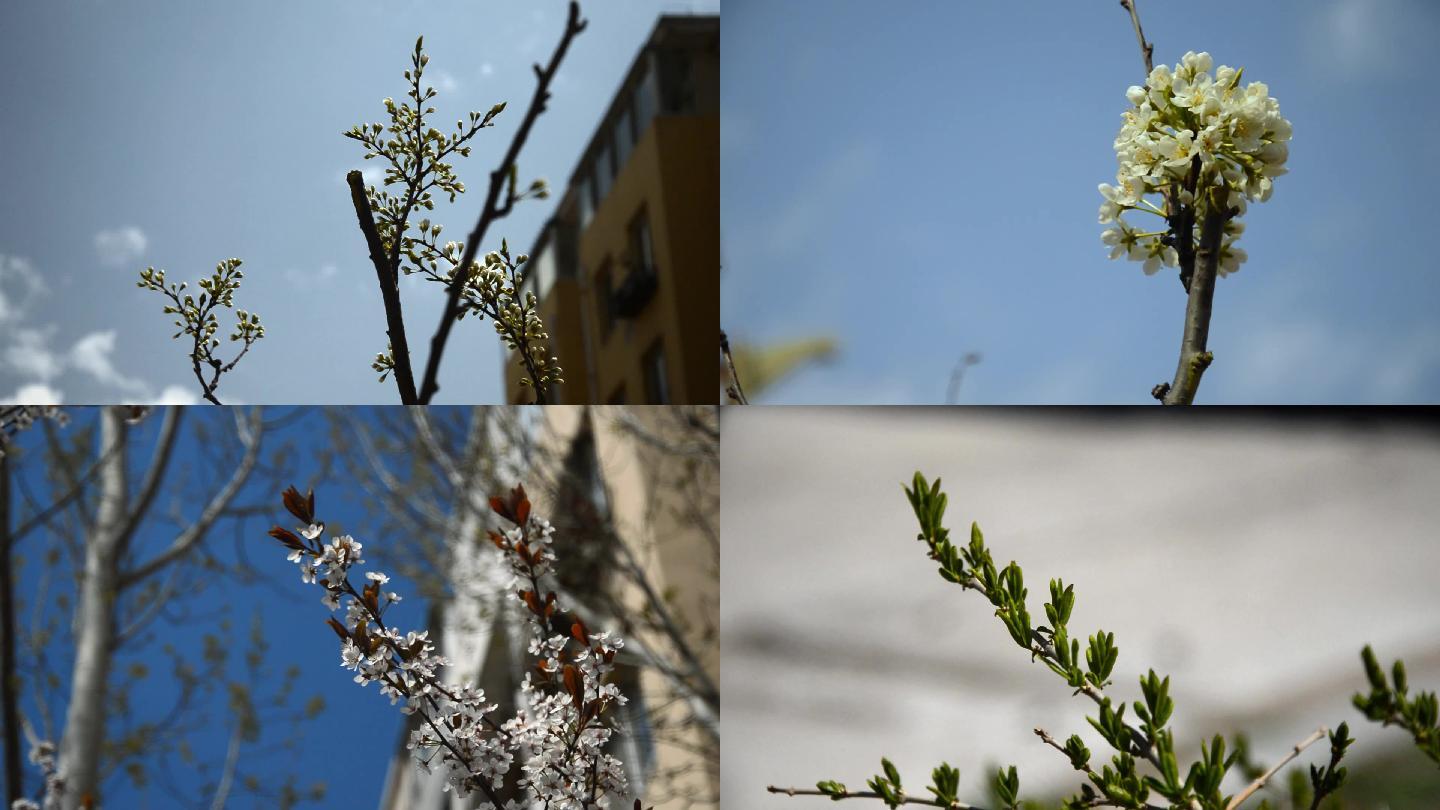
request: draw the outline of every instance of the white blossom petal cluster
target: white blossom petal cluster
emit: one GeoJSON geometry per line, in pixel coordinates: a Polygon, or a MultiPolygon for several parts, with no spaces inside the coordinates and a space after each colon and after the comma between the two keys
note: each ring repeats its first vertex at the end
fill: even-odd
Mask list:
{"type": "MultiPolygon", "coordinates": [[[[1144,86],[1131,86],[1126,94],[1133,107],[1123,114],[1122,125],[1114,144],[1118,165],[1115,185],[1100,184],[1099,223],[1112,225],[1102,233],[1102,242],[1111,248],[1110,257],[1140,261],[1147,276],[1179,262],[1175,239],[1198,239],[1199,225],[1215,206],[1241,214],[1249,201],[1262,202],[1271,198],[1274,178],[1285,174],[1292,129],[1264,82],[1241,83],[1243,70],[1221,65],[1211,75],[1211,54],[1187,52],[1173,69],[1164,64],[1153,68],[1144,86]],[[1167,224],[1151,232],[1132,227],[1121,218],[1127,210],[1155,214],[1165,219],[1167,224]],[[1185,233],[1179,233],[1180,209],[1194,210],[1185,233]],[[1153,194],[1164,197],[1160,206],[1146,198],[1153,194]]],[[[1232,216],[1227,222],[1220,252],[1219,276],[1236,271],[1247,255],[1234,244],[1244,228],[1232,216]]]]}
{"type": "Polygon", "coordinates": [[[553,591],[541,595],[540,578],[552,570],[555,558],[551,540],[554,530],[549,522],[532,514],[522,487],[507,499],[492,499],[492,508],[513,527],[489,535],[507,561],[513,592],[525,610],[531,634],[528,648],[537,667],[525,677],[516,715],[502,722],[492,717],[499,707],[472,684],[447,684],[440,671],[452,662],[437,654],[427,632],[402,631],[385,623],[385,611],[400,597],[379,591],[390,580],[383,572],[366,572],[362,591],[350,583],[349,569],[363,563],[362,544],[345,534],[323,542],[324,525],[313,518],[313,496],[303,498],[293,488],[285,494],[286,507],[304,523],[294,533],[277,527],[269,533],[290,548],[289,559],[301,567],[302,582],[318,584],[326,590],[325,604],[334,611],[344,599],[344,621],[328,620],[341,640],[340,661],[360,685],[379,683],[381,692],[405,713],[419,716],[406,745],[424,770],[441,773],[448,789],[463,797],[478,791],[491,801],[479,806],[493,808],[507,776],[525,794],[525,802],[506,802],[503,810],[533,805],[565,810],[608,806],[609,798],[624,795],[627,785],[622,764],[603,750],[613,733],[603,716],[609,706],[626,702],[617,685],[610,681],[614,658],[624,643],[607,632],[591,634],[576,617],[569,636],[549,632],[562,614],[553,591]]]}
{"type": "Polygon", "coordinates": [[[31,749],[28,756],[30,762],[40,768],[44,781],[44,789],[39,802],[25,797],[11,803],[10,810],[60,810],[66,790],[65,780],[58,770],[56,745],[48,740],[32,740],[31,749]]]}
{"type": "Polygon", "coordinates": [[[21,405],[0,407],[0,457],[4,457],[7,446],[13,435],[32,426],[39,419],[51,419],[62,426],[68,423],[69,417],[59,406],[49,405],[21,405]]]}

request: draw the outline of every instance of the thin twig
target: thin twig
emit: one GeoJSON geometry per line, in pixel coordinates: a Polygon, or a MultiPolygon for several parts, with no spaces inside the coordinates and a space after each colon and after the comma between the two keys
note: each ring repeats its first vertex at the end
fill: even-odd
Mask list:
{"type": "Polygon", "coordinates": [[[1154,45],[1146,40],[1143,31],[1134,2],[1134,0],[1120,0],[1120,4],[1129,12],[1138,43],[1141,49],[1146,71],[1147,78],[1153,70],[1153,53],[1154,45]]]}
{"type": "Polygon", "coordinates": [[[1295,745],[1281,760],[1255,780],[1245,789],[1234,796],[1226,806],[1226,810],[1235,810],[1252,795],[1264,787],[1271,778],[1308,747],[1323,738],[1329,733],[1327,728],[1322,727],[1295,745]]]}
{"type": "Polygon", "coordinates": [[[727,394],[733,403],[743,405],[749,405],[748,400],[743,390],[733,358],[728,338],[725,332],[720,330],[720,345],[721,351],[726,361],[731,383],[727,388],[727,394]]]}
{"type": "Polygon", "coordinates": [[[359,225],[365,237],[384,305],[395,380],[403,405],[417,405],[416,393],[398,285],[397,273],[385,255],[382,241],[375,223],[361,172],[354,169],[346,174],[359,225]]]}
{"type": "MultiPolygon", "coordinates": [[[[883,799],[881,794],[868,791],[845,791],[841,793],[828,793],[820,790],[789,787],[785,788],[771,785],[766,788],[769,793],[791,796],[825,796],[835,800],[855,798],[883,799]]],[[[980,806],[967,804],[960,802],[947,803],[936,799],[919,798],[910,796],[900,796],[898,803],[943,808],[954,810],[984,810],[980,806]]]]}
{"type": "Polygon", "coordinates": [[[241,724],[237,716],[234,729],[231,735],[220,781],[211,803],[211,810],[223,810],[233,783],[234,774],[239,755],[239,751],[241,739],[241,724]]]}
{"type": "MultiPolygon", "coordinates": [[[[418,404],[429,404],[439,388],[438,373],[450,332],[460,313],[460,299],[478,250],[494,220],[507,216],[515,202],[510,176],[536,119],[545,110],[550,94],[548,89],[573,39],[585,29],[587,22],[580,17],[579,3],[572,0],[564,32],[547,66],[534,65],[537,83],[530,105],[498,168],[491,173],[487,196],[476,226],[469,235],[459,267],[447,289],[447,300],[438,325],[431,341],[430,353],[418,396],[418,404]],[[511,189],[502,205],[500,198],[502,189],[508,185],[511,189]]],[[[540,380],[534,380],[538,402],[542,403],[540,380]]]]}

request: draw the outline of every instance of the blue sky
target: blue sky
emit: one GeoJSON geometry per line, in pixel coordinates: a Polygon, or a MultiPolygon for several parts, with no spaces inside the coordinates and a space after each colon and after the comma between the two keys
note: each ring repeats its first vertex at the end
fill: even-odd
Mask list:
{"type": "MultiPolygon", "coordinates": [[[[1097,183],[1114,181],[1113,142],[1129,85],[1143,83],[1143,66],[1128,17],[1117,2],[965,3],[727,0],[722,60],[722,318],[733,339],[761,343],[821,334],[840,339],[837,358],[797,373],[756,400],[775,403],[935,403],[943,400],[952,367],[966,351],[985,355],[966,375],[960,400],[974,403],[1148,403],[1151,386],[1174,375],[1185,306],[1184,290],[1172,273],[1144,276],[1138,264],[1109,261],[1099,238],[1097,183]]],[[[1239,273],[1218,281],[1209,347],[1217,355],[1197,398],[1206,403],[1433,402],[1440,398],[1440,279],[1429,243],[1440,164],[1424,157],[1440,124],[1436,90],[1422,78],[1435,72],[1440,6],[1420,0],[1326,0],[1255,3],[1218,0],[1203,9],[1141,0],[1139,10],[1158,63],[1175,63],[1186,50],[1209,51],[1217,63],[1246,67],[1245,79],[1266,82],[1294,127],[1288,175],[1277,179],[1273,199],[1250,207],[1241,244],[1250,257],[1239,273]]]]}
{"type": "MultiPolygon", "coordinates": [[[[203,634],[220,633],[219,622],[228,617],[238,638],[225,678],[244,679],[242,652],[253,615],[258,615],[269,647],[265,660],[269,674],[256,696],[272,695],[282,672],[292,663],[301,670],[290,705],[301,706],[314,694],[324,695],[325,710],[305,725],[298,750],[262,753],[253,745],[243,749],[240,770],[276,780],[293,772],[301,789],[319,779],[329,785],[325,807],[372,807],[378,805],[387,767],[401,732],[401,715],[375,688],[359,688],[340,664],[337,640],[324,622],[327,615],[315,586],[302,584],[296,568],[266,532],[276,522],[289,527],[295,521],[280,508],[278,482],[315,483],[318,510],[331,529],[352,532],[366,546],[367,570],[386,570],[392,577],[389,587],[405,598],[386,617],[402,630],[422,628],[427,607],[414,585],[374,560],[375,551],[400,539],[370,535],[360,486],[324,472],[321,459],[330,442],[326,416],[317,410],[267,409],[273,428],[266,435],[262,458],[269,464],[282,446],[289,449],[275,476],[257,473],[234,503],[269,507],[273,513],[219,522],[206,541],[212,554],[225,565],[247,560],[258,576],[248,583],[228,575],[214,576],[199,598],[175,604],[152,627],[155,639],[144,647],[123,650],[117,670],[135,661],[147,661],[153,674],[134,687],[130,697],[138,718],[154,721],[174,702],[174,684],[159,645],[171,643],[199,668],[203,634]]],[[[176,508],[183,517],[197,512],[181,498],[227,470],[212,467],[213,452],[197,430],[234,435],[229,411],[188,408],[176,454],[154,512],[159,517],[144,524],[134,541],[142,560],[169,542],[174,530],[165,518],[176,508]]],[[[212,763],[212,778],[223,758],[230,728],[223,687],[212,700],[196,705],[209,724],[191,737],[198,759],[212,763]]],[[[159,787],[139,791],[121,774],[106,783],[105,807],[162,808],[184,806],[159,787]]],[[[28,561],[17,577],[20,599],[30,605],[40,579],[42,551],[59,540],[43,530],[23,539],[17,552],[28,561]]],[[[154,413],[137,427],[132,459],[137,483],[161,420],[154,413]]],[[[175,783],[193,797],[202,782],[186,764],[146,760],[153,771],[165,765],[175,783]]],[[[20,456],[16,472],[39,498],[46,490],[35,452],[20,456]]],[[[61,696],[68,694],[69,639],[60,637],[50,648],[51,663],[62,673],[61,696]]],[[[94,411],[78,410],[59,436],[70,439],[94,421],[94,411]]],[[[44,433],[35,428],[18,435],[21,448],[43,447],[44,433]]],[[[272,804],[234,793],[229,808],[270,807],[272,804]]],[[[285,737],[284,726],[271,724],[263,740],[276,743],[285,737]]],[[[49,597],[74,591],[62,581],[50,583],[49,597]]],[[[51,715],[63,721],[64,699],[50,704],[51,715]]],[[[351,415],[361,420],[375,420],[375,412],[362,409],[351,415]]],[[[27,770],[27,784],[34,788],[39,777],[27,770]]],[[[68,614],[60,615],[62,628],[68,625],[68,614]]],[[[35,719],[33,703],[23,708],[35,719]]]]}
{"type": "MultiPolygon", "coordinates": [[[[487,180],[533,92],[532,63],[547,59],[562,30],[566,3],[556,0],[504,4],[445,2],[166,3],[158,1],[64,0],[7,3],[0,17],[0,144],[9,157],[0,216],[0,398],[62,396],[67,403],[192,399],[198,392],[159,295],[135,287],[138,271],[153,264],[175,281],[200,278],[224,258],[242,257],[247,277],[236,303],[261,314],[268,335],[220,387],[225,402],[385,403],[398,401],[392,382],[381,385],[368,365],[385,344],[383,311],[343,177],[347,170],[367,166],[361,146],[341,136],[352,124],[383,120],[383,97],[402,97],[409,50],[423,33],[441,125],[505,99],[511,106],[456,170],[471,192],[433,218],[461,236],[474,226],[487,180]]],[[[523,178],[541,176],[562,187],[629,65],[660,13],[717,12],[719,0],[611,0],[583,4],[590,26],[574,44],[554,85],[550,109],[536,125],[520,164],[523,178]]],[[[466,323],[450,343],[437,402],[502,402],[501,348],[489,324],[466,323]]],[[[437,289],[416,285],[404,289],[412,344],[427,345],[441,306],[437,289]]],[[[527,250],[554,200],[523,204],[489,236],[527,250]]]]}

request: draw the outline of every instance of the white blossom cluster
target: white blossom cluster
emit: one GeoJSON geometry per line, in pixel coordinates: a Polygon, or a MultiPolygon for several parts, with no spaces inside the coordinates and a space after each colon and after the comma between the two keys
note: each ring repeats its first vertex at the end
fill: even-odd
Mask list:
{"type": "Polygon", "coordinates": [[[59,810],[65,791],[65,780],[59,773],[57,766],[55,745],[48,740],[36,740],[32,739],[32,745],[29,754],[29,760],[40,769],[44,779],[44,790],[40,801],[24,798],[15,800],[11,805],[11,810],[59,810]]]}
{"type": "Polygon", "coordinates": [[[69,416],[58,406],[50,405],[20,405],[0,408],[0,457],[4,456],[11,436],[30,427],[39,419],[52,419],[62,426],[68,423],[69,416]]]}
{"type": "MultiPolygon", "coordinates": [[[[1110,257],[1142,261],[1145,274],[1153,274],[1162,266],[1174,267],[1179,259],[1173,238],[1198,240],[1199,223],[1218,206],[1244,213],[1248,201],[1266,202],[1273,192],[1273,179],[1285,173],[1292,128],[1264,83],[1241,84],[1243,70],[1220,65],[1211,76],[1211,54],[1187,52],[1173,70],[1165,64],[1153,68],[1145,86],[1130,86],[1126,96],[1134,106],[1124,113],[1122,127],[1114,142],[1118,165],[1116,185],[1102,184],[1098,188],[1105,199],[1099,210],[1099,223],[1115,223],[1102,233],[1102,242],[1112,248],[1110,257]],[[1144,231],[1125,222],[1120,215],[1131,210],[1160,215],[1169,225],[1154,231],[1144,231]],[[1164,238],[1175,229],[1182,208],[1196,212],[1188,231],[1164,238]],[[1167,196],[1167,206],[1158,206],[1145,198],[1153,193],[1167,196]]],[[[1244,226],[1231,216],[1225,224],[1218,269],[1220,276],[1236,271],[1247,256],[1235,243],[1244,226]]]]}
{"type": "Polygon", "coordinates": [[[550,522],[531,514],[522,488],[517,488],[509,500],[491,499],[499,515],[514,524],[508,531],[489,535],[506,559],[518,599],[527,612],[531,634],[529,650],[537,666],[525,676],[515,716],[501,723],[491,716],[499,708],[472,684],[446,684],[440,671],[452,662],[437,654],[426,632],[403,632],[384,623],[384,612],[401,597],[379,591],[389,578],[381,572],[366,572],[367,584],[358,592],[349,581],[350,568],[363,563],[362,544],[345,534],[323,542],[324,524],[315,520],[313,496],[303,497],[293,488],[285,492],[285,506],[305,524],[295,534],[277,527],[269,533],[291,549],[288,559],[300,565],[302,582],[318,584],[327,592],[322,601],[333,611],[345,600],[345,621],[328,620],[341,640],[341,663],[361,686],[374,682],[405,713],[420,716],[407,744],[422,768],[443,773],[447,788],[463,797],[479,790],[489,800],[478,805],[483,810],[494,810],[503,781],[520,765],[514,783],[526,797],[525,803],[506,802],[503,810],[518,810],[532,802],[557,810],[603,807],[627,790],[622,764],[602,750],[613,733],[602,717],[609,705],[626,702],[615,684],[607,682],[622,641],[605,632],[592,635],[577,618],[569,636],[550,633],[560,612],[554,592],[540,596],[540,578],[551,570],[555,560],[550,522]]]}

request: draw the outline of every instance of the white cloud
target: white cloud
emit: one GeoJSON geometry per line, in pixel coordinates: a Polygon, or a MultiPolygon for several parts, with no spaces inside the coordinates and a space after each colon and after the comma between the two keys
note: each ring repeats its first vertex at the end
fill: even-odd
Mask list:
{"type": "Polygon", "coordinates": [[[0,400],[0,404],[47,405],[58,405],[63,403],[63,392],[41,383],[23,385],[11,396],[0,400]]]}
{"type": "Polygon", "coordinates": [[[284,272],[285,278],[291,285],[300,288],[308,288],[328,283],[339,275],[339,269],[336,264],[327,262],[314,269],[303,269],[289,266],[284,272]]]}
{"type": "MultiPolygon", "coordinates": [[[[367,161],[367,165],[360,169],[364,185],[379,187],[384,181],[384,170],[373,161],[367,161]]],[[[343,186],[348,184],[347,176],[350,169],[340,171],[335,175],[337,184],[343,186]]]]}
{"type": "Polygon", "coordinates": [[[157,397],[152,400],[153,404],[160,405],[190,405],[199,403],[199,397],[188,388],[177,385],[171,385],[164,388],[157,397]]]}
{"type": "Polygon", "coordinates": [[[4,366],[15,370],[28,377],[38,378],[41,382],[47,382],[55,378],[63,369],[63,361],[50,348],[49,344],[54,332],[53,328],[44,329],[16,328],[8,340],[3,355],[0,359],[4,366]]]}
{"type": "Polygon", "coordinates": [[[487,60],[482,62],[479,69],[479,75],[483,78],[488,78],[494,75],[495,69],[493,63],[487,60]]]}
{"type": "Polygon", "coordinates": [[[452,73],[442,69],[433,69],[428,75],[428,77],[434,87],[442,93],[447,94],[453,93],[458,90],[460,86],[458,81],[452,73]]]}
{"type": "Polygon", "coordinates": [[[126,377],[115,368],[111,359],[116,346],[116,332],[112,330],[89,333],[75,343],[69,354],[69,361],[74,368],[89,374],[101,383],[111,386],[123,392],[132,392],[141,398],[148,398],[151,390],[142,380],[126,377]]]}
{"type": "Polygon", "coordinates": [[[123,266],[136,260],[143,256],[148,245],[148,240],[143,232],[136,226],[124,226],[118,228],[99,231],[94,238],[95,249],[103,265],[114,267],[123,266]]]}
{"type": "Polygon", "coordinates": [[[45,291],[45,286],[41,277],[29,260],[22,257],[0,255],[0,323],[19,319],[34,298],[45,291]]]}

